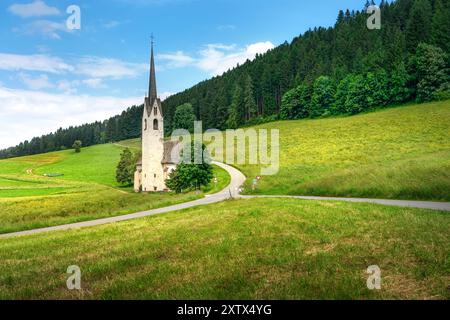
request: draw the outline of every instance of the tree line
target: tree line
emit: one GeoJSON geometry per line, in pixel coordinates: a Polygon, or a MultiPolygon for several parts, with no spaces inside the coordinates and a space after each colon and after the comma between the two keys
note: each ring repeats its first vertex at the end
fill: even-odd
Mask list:
{"type": "Polygon", "coordinates": [[[421,101],[450,98],[449,71],[450,35],[450,2],[443,0],[398,0],[394,2],[381,1],[381,30],[371,30],[367,28],[367,8],[376,3],[367,1],[360,11],[340,11],[334,26],[329,28],[322,27],[311,29],[293,40],[278,47],[219,76],[200,83],[192,88],[170,97],[163,103],[165,112],[167,133],[172,132],[177,107],[185,103],[191,104],[197,119],[203,121],[204,128],[226,129],[279,119],[315,118],[335,114],[353,114],[375,108],[414,100],[421,101]]]}
{"type": "Polygon", "coordinates": [[[100,144],[119,141],[139,137],[141,134],[141,122],[143,110],[143,105],[141,106],[133,106],[125,110],[119,115],[110,118],[102,122],[96,122],[79,126],[70,127],[65,129],[61,128],[54,132],[40,137],[36,137],[28,141],[23,142],[16,146],[6,149],[0,151],[0,159],[14,157],[37,154],[73,148],[75,141],[81,141],[84,147],[100,144]]]}
{"type": "MultiPolygon", "coordinates": [[[[202,82],[191,88],[170,97],[163,102],[166,135],[170,134],[185,119],[195,119],[203,121],[203,128],[227,129],[279,119],[313,118],[336,114],[353,114],[379,107],[416,100],[421,101],[450,98],[449,70],[450,60],[450,2],[443,0],[398,0],[391,3],[384,0],[379,5],[381,9],[381,30],[371,30],[367,28],[367,7],[375,3],[367,1],[360,11],[341,10],[333,27],[326,28],[320,27],[312,29],[293,39],[291,43],[286,42],[276,48],[226,72],[222,75],[202,82]]],[[[117,116],[104,121],[66,129],[61,129],[54,133],[27,141],[15,147],[0,151],[0,158],[52,151],[70,147],[75,140],[81,140],[85,146],[139,137],[141,133],[141,121],[143,106],[133,106],[117,116]]]]}

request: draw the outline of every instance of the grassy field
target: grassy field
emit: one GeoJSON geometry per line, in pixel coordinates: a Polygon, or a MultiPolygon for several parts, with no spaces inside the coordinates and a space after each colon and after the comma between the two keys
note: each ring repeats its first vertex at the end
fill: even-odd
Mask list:
{"type": "Polygon", "coordinates": [[[205,207],[189,209],[179,212],[86,229],[51,233],[0,241],[0,299],[256,299],[449,299],[450,263],[449,246],[450,217],[447,213],[407,208],[388,207],[376,205],[293,200],[259,199],[231,201],[205,207]],[[70,264],[80,266],[82,274],[82,292],[66,290],[67,268],[70,264]],[[366,286],[366,268],[371,265],[378,265],[382,272],[382,291],[369,291],[366,286]]]}
{"type": "MultiPolygon", "coordinates": [[[[255,191],[251,191],[251,182],[255,177],[260,175],[261,167],[257,165],[235,165],[249,177],[244,190],[249,194],[284,195],[306,195],[425,200],[450,201],[450,100],[448,101],[392,108],[355,116],[310,120],[286,121],[274,122],[255,127],[255,129],[278,129],[280,133],[280,171],[276,175],[263,177],[255,191]]],[[[127,141],[129,146],[139,147],[139,139],[127,141]]]]}
{"type": "Polygon", "coordinates": [[[226,171],[218,167],[213,168],[219,181],[217,188],[212,184],[198,193],[190,193],[178,195],[170,193],[166,194],[136,194],[132,192],[132,188],[121,188],[115,181],[115,168],[118,162],[123,146],[107,144],[84,148],[78,155],[71,150],[31,156],[0,161],[0,233],[4,233],[76,222],[136,212],[193,200],[201,197],[206,193],[212,193],[220,190],[230,183],[230,178],[226,171]],[[43,174],[64,174],[64,176],[55,178],[46,178],[43,174]]]}
{"type": "MultiPolygon", "coordinates": [[[[125,222],[91,228],[0,240],[0,299],[268,299],[450,299],[450,236],[450,216],[443,212],[365,204],[277,199],[255,199],[233,201],[125,222]],[[371,265],[379,265],[382,271],[382,291],[367,290],[365,269],[371,265]],[[82,270],[82,292],[66,290],[67,268],[77,264],[82,270]]],[[[270,194],[297,194],[440,200],[450,200],[450,101],[401,107],[350,117],[269,123],[256,128],[280,129],[281,147],[281,169],[278,175],[263,177],[255,193],[270,194]]],[[[79,155],[70,150],[0,161],[0,233],[11,232],[130,213],[192,200],[225,187],[230,181],[228,174],[220,168],[214,168],[220,184],[215,188],[211,185],[200,193],[177,194],[136,194],[114,182],[115,166],[124,147],[139,151],[139,139],[85,148],[79,155]],[[65,174],[61,177],[49,178],[43,174],[65,174]]],[[[259,166],[240,166],[250,180],[259,174],[259,166]]]]}
{"type": "MultiPolygon", "coordinates": [[[[403,199],[438,200],[450,201],[450,101],[447,101],[393,108],[371,113],[348,117],[313,120],[288,121],[265,124],[255,128],[280,129],[280,170],[277,175],[264,177],[255,192],[250,191],[250,178],[246,186],[247,193],[334,196],[403,199]]],[[[239,166],[247,176],[253,178],[260,174],[260,168],[256,166],[239,166]]]]}

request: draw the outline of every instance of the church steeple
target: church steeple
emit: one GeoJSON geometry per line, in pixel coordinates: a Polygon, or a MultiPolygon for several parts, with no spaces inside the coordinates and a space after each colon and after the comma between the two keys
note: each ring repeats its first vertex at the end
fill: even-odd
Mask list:
{"type": "Polygon", "coordinates": [[[153,39],[154,39],[152,34],[151,39],[151,58],[150,67],[149,88],[149,98],[150,106],[153,106],[156,99],[157,99],[156,78],[155,71],[154,56],[153,43],[154,45],[153,39]]]}

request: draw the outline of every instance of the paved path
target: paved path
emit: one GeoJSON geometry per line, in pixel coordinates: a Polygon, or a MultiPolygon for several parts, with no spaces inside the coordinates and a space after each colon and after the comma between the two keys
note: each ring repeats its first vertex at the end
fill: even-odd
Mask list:
{"type": "Polygon", "coordinates": [[[365,203],[373,203],[392,206],[410,207],[446,211],[450,211],[450,203],[446,202],[411,201],[393,200],[372,199],[354,198],[349,198],[294,196],[243,196],[239,195],[238,189],[245,182],[246,178],[240,171],[226,164],[214,162],[214,164],[226,170],[231,175],[231,183],[227,188],[216,194],[209,195],[204,198],[189,202],[152,210],[131,214],[94,220],[52,227],[18,232],[0,235],[0,238],[10,238],[20,236],[30,235],[53,231],[68,230],[101,225],[140,218],[161,214],[188,208],[216,203],[232,198],[250,199],[255,198],[288,198],[321,201],[339,201],[365,203]]]}
{"type": "Polygon", "coordinates": [[[241,196],[239,197],[244,199],[261,198],[287,198],[307,200],[324,201],[341,201],[359,203],[372,203],[390,206],[409,207],[427,209],[437,210],[444,211],[450,211],[450,202],[440,202],[420,201],[398,200],[377,199],[357,198],[350,198],[328,197],[302,196],[278,196],[241,196]]]}
{"type": "Polygon", "coordinates": [[[51,227],[44,228],[24,231],[0,235],[0,238],[8,238],[20,236],[30,235],[48,232],[75,229],[95,226],[134,219],[151,216],[198,206],[211,204],[223,201],[232,198],[237,198],[239,195],[238,190],[241,185],[245,182],[246,178],[240,171],[228,165],[220,163],[214,162],[214,164],[226,170],[231,175],[231,183],[227,188],[218,193],[204,197],[204,198],[193,201],[162,208],[155,209],[143,212],[88,221],[51,227]]]}

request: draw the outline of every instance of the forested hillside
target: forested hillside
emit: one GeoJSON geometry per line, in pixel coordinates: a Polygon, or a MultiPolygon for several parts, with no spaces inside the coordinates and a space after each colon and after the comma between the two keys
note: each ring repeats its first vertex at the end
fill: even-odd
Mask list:
{"type": "Polygon", "coordinates": [[[368,15],[365,10],[370,2],[360,11],[340,11],[335,26],[331,28],[315,28],[263,55],[258,55],[256,59],[215,78],[201,83],[183,92],[168,98],[164,103],[166,123],[171,123],[177,107],[187,101],[193,105],[197,118],[204,122],[204,127],[223,129],[281,117],[285,119],[315,117],[331,114],[349,113],[354,114],[371,108],[413,100],[425,101],[448,96],[448,54],[450,50],[450,2],[443,0],[399,0],[393,3],[381,1],[381,30],[371,30],[367,28],[368,15]],[[426,43],[433,46],[423,46],[418,50],[419,43],[426,43]]]}
{"type": "MultiPolygon", "coordinates": [[[[163,102],[166,135],[172,131],[174,117],[178,106],[191,103],[196,118],[204,122],[204,129],[211,128],[226,129],[278,119],[316,118],[336,114],[354,114],[389,105],[402,103],[414,100],[425,101],[450,98],[449,70],[450,36],[450,2],[445,0],[400,0],[390,3],[383,0],[381,5],[381,30],[368,30],[367,24],[368,15],[365,10],[371,3],[362,4],[361,11],[340,11],[335,26],[328,28],[315,28],[280,46],[219,76],[203,82],[183,92],[170,97],[163,102]]],[[[70,147],[75,139],[81,139],[85,146],[141,136],[140,120],[143,106],[135,106],[115,117],[105,121],[67,129],[23,143],[18,146],[0,151],[0,158],[45,152],[70,147]]]]}

